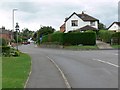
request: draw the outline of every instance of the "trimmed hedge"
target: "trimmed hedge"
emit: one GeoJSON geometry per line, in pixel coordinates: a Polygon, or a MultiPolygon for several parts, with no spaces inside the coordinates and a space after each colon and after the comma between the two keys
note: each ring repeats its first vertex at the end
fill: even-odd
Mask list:
{"type": "Polygon", "coordinates": [[[82,32],[84,33],[78,32],[73,32],[69,33],[55,33],[48,35],[44,36],[42,42],[42,43],[49,42],[58,42],[59,44],[66,45],[80,45],[78,44],[87,45],[95,45],[96,43],[96,33],[94,32],[82,32]]]}
{"type": "Polygon", "coordinates": [[[113,34],[112,37],[112,44],[116,44],[120,45],[120,32],[117,32],[113,34]]]}
{"type": "Polygon", "coordinates": [[[100,30],[99,33],[99,37],[103,42],[110,43],[111,42],[112,34],[116,33],[114,32],[113,32],[106,30],[100,30]]]}

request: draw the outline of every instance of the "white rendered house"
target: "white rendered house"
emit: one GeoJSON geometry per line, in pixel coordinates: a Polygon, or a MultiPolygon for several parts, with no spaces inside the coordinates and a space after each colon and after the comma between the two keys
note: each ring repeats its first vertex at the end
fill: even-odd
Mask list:
{"type": "Polygon", "coordinates": [[[109,32],[110,31],[120,32],[120,22],[113,22],[108,28],[109,32]]]}
{"type": "MultiPolygon", "coordinates": [[[[65,25],[65,29],[64,27],[65,30],[64,31],[67,32],[76,30],[80,30],[81,31],[89,29],[90,30],[98,30],[98,26],[99,20],[89,15],[84,13],[83,11],[82,14],[76,14],[75,11],[72,15],[65,19],[65,23],[62,25],[65,25]]],[[[60,30],[62,31],[64,30],[62,30],[60,30]]]]}

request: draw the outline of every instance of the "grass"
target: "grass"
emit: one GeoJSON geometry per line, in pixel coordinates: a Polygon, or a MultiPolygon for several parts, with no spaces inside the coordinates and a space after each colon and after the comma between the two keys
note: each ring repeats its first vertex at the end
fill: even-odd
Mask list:
{"type": "Polygon", "coordinates": [[[24,88],[25,83],[29,74],[31,67],[31,63],[30,59],[31,60],[30,56],[29,56],[26,54],[20,53],[22,54],[18,57],[2,57],[2,88],[24,88]]]}
{"type": "Polygon", "coordinates": [[[75,49],[88,50],[94,50],[99,48],[96,46],[66,46],[63,48],[68,49],[75,49]]]}
{"type": "Polygon", "coordinates": [[[120,45],[111,45],[112,47],[116,49],[120,49],[120,45]]]}

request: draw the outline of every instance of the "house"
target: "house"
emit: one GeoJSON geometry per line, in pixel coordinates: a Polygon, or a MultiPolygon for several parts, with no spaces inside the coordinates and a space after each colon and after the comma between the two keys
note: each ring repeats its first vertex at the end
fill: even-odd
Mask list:
{"type": "Polygon", "coordinates": [[[120,32],[120,22],[113,22],[108,28],[109,31],[120,32]]]}
{"type": "Polygon", "coordinates": [[[65,23],[61,26],[60,27],[60,32],[65,32],[65,23]]]}
{"type": "Polygon", "coordinates": [[[3,38],[9,42],[13,39],[13,35],[12,31],[6,30],[5,27],[1,27],[3,28],[0,28],[0,38],[3,38]]]}
{"type": "Polygon", "coordinates": [[[99,20],[83,12],[80,14],[78,14],[74,12],[74,13],[67,18],[65,18],[65,22],[60,28],[61,33],[63,30],[63,32],[67,32],[77,30],[83,31],[88,30],[98,30],[98,26],[99,20]]]}

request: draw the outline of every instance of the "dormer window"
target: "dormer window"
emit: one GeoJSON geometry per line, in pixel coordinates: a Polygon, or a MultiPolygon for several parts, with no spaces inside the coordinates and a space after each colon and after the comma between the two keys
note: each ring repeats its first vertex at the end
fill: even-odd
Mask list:
{"type": "Polygon", "coordinates": [[[71,22],[71,26],[78,26],[78,20],[72,20],[71,22]]]}
{"type": "Polygon", "coordinates": [[[95,22],[93,21],[91,21],[90,24],[91,26],[95,26],[95,22]]]}

